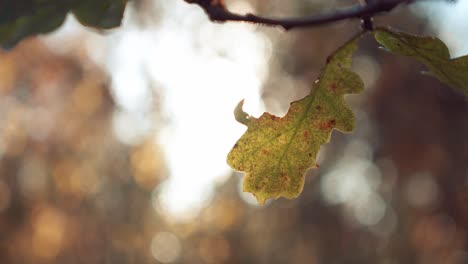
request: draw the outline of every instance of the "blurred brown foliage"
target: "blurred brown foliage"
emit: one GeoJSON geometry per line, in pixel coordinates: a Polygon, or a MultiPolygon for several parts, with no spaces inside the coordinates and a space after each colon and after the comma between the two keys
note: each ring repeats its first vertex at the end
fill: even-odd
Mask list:
{"type": "MultiPolygon", "coordinates": [[[[398,263],[445,264],[468,263],[467,233],[468,223],[468,138],[468,105],[466,99],[431,78],[418,74],[419,65],[406,58],[391,56],[377,49],[371,38],[363,40],[358,56],[367,55],[373,57],[380,72],[373,85],[358,100],[350,98],[355,108],[364,110],[370,119],[358,122],[355,136],[334,133],[321,168],[310,172],[302,196],[295,200],[277,200],[264,207],[252,207],[239,198],[237,175],[221,186],[212,201],[193,222],[181,224],[174,223],[151,206],[152,190],[165,178],[164,158],[160,149],[149,139],[136,146],[128,146],[118,141],[112,131],[112,115],[115,105],[109,91],[109,83],[104,73],[82,53],[58,55],[35,39],[27,40],[10,52],[0,53],[0,263],[159,263],[154,256],[161,262],[186,263],[371,263],[393,264],[398,263]],[[329,205],[321,195],[320,181],[328,171],[332,170],[345,145],[358,137],[371,145],[373,150],[370,159],[380,169],[382,180],[376,190],[384,199],[387,209],[378,223],[364,226],[350,216],[345,205],[329,205]],[[372,120],[372,136],[368,136],[358,128],[368,126],[372,120]]],[[[264,28],[265,32],[276,38],[270,76],[265,86],[264,97],[267,105],[286,104],[307,92],[307,86],[290,87],[278,72],[285,73],[304,83],[312,82],[329,53],[356,30],[356,25],[340,24],[320,28],[293,32],[281,35],[264,28]]],[[[417,32],[421,24],[404,11],[399,11],[393,17],[379,21],[417,32]]],[[[281,7],[293,6],[290,2],[275,1],[281,7]]]]}
{"type": "Polygon", "coordinates": [[[144,260],[147,253],[142,246],[145,240],[145,221],[152,221],[147,210],[150,190],[163,179],[160,173],[162,169],[160,154],[150,141],[134,147],[125,146],[114,137],[111,124],[114,105],[105,75],[83,55],[56,55],[37,40],[28,40],[19,45],[14,51],[0,54],[1,85],[0,122],[1,155],[0,166],[0,208],[2,216],[0,220],[0,263],[106,263],[123,255],[125,263],[131,258],[144,260]]]}

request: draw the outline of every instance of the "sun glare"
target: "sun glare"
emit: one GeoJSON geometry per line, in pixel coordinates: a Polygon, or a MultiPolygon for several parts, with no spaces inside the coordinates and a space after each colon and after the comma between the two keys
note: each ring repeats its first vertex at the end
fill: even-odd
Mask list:
{"type": "Polygon", "coordinates": [[[450,4],[443,1],[423,1],[415,6],[418,13],[427,18],[429,22],[441,39],[446,43],[450,50],[453,57],[456,57],[468,54],[468,45],[465,44],[468,42],[467,28],[468,16],[466,15],[468,10],[468,0],[459,0],[450,4]]]}
{"type": "MultiPolygon", "coordinates": [[[[122,27],[106,36],[84,30],[70,15],[61,30],[44,39],[47,43],[55,47],[67,38],[72,47],[77,34],[85,44],[89,56],[108,71],[112,82],[112,92],[118,106],[114,114],[114,134],[124,143],[137,144],[149,133],[155,133],[155,143],[163,147],[169,174],[166,181],[154,191],[153,200],[156,209],[176,220],[190,219],[210,199],[215,185],[225,180],[231,172],[225,160],[228,151],[245,130],[244,126],[236,123],[233,116],[233,109],[241,99],[246,99],[245,110],[254,115],[262,114],[263,108],[260,97],[261,86],[267,74],[269,56],[271,52],[270,41],[264,34],[257,32],[255,27],[238,23],[221,25],[210,22],[198,7],[179,1],[161,1],[158,25],[139,28],[131,18],[132,9],[128,9],[122,27]],[[151,113],[156,106],[165,122],[157,128],[151,113]],[[161,95],[161,101],[155,101],[154,94],[161,95]]],[[[244,4],[235,8],[252,11],[252,7],[244,4]]]]}
{"type": "Polygon", "coordinates": [[[251,112],[258,115],[262,110],[260,99],[260,89],[266,74],[269,52],[269,41],[253,28],[245,25],[216,25],[203,18],[204,14],[186,5],[171,2],[167,3],[164,21],[158,32],[158,37],[150,56],[158,61],[149,65],[150,75],[159,83],[165,87],[165,109],[169,115],[170,125],[162,130],[159,140],[165,147],[171,178],[161,187],[159,205],[167,214],[180,218],[189,211],[195,211],[210,199],[214,184],[224,180],[230,171],[225,161],[226,155],[236,140],[243,132],[245,128],[233,121],[233,108],[241,99],[246,98],[247,104],[246,108],[251,112]],[[182,16],[191,23],[182,23],[174,19],[174,12],[185,12],[182,16]]]}

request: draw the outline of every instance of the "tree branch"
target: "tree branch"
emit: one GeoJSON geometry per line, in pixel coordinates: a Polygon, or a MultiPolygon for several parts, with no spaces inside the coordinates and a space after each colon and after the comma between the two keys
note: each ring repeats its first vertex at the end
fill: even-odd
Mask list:
{"type": "Polygon", "coordinates": [[[381,13],[390,11],[401,4],[407,4],[412,2],[415,0],[369,0],[366,5],[354,5],[347,9],[337,10],[331,13],[321,15],[317,15],[299,18],[288,18],[284,19],[276,18],[268,18],[250,14],[241,15],[230,12],[225,6],[221,0],[185,0],[186,2],[199,5],[206,13],[211,21],[219,22],[236,21],[268,26],[276,26],[281,27],[286,30],[297,28],[308,27],[327,24],[333,22],[349,19],[358,19],[369,18],[381,13]]]}

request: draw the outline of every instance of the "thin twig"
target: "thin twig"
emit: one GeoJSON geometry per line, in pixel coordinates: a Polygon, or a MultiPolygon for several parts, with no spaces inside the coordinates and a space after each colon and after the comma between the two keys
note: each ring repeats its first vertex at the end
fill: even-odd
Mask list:
{"type": "Polygon", "coordinates": [[[349,19],[356,19],[369,18],[381,13],[390,11],[399,5],[412,2],[415,0],[375,0],[367,1],[367,5],[362,5],[358,4],[342,10],[337,10],[331,13],[298,18],[288,18],[284,19],[278,18],[268,18],[250,14],[241,15],[230,12],[224,5],[221,0],[185,0],[186,2],[199,5],[207,14],[210,20],[217,22],[237,21],[268,26],[277,26],[287,30],[294,28],[308,27],[327,24],[333,22],[349,19]]]}

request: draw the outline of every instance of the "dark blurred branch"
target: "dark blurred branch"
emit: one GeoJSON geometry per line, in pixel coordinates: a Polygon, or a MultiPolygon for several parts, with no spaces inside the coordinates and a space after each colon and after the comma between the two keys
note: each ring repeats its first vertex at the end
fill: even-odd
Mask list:
{"type": "Polygon", "coordinates": [[[241,15],[230,12],[225,6],[221,0],[185,0],[186,2],[199,5],[207,14],[212,21],[219,22],[235,21],[270,26],[276,26],[281,27],[287,30],[294,28],[309,27],[327,24],[333,22],[349,19],[357,19],[370,18],[381,13],[390,11],[401,4],[408,4],[417,0],[367,0],[365,5],[358,4],[342,10],[337,10],[331,13],[311,16],[298,18],[290,18],[282,19],[268,18],[250,14],[241,15]]]}

